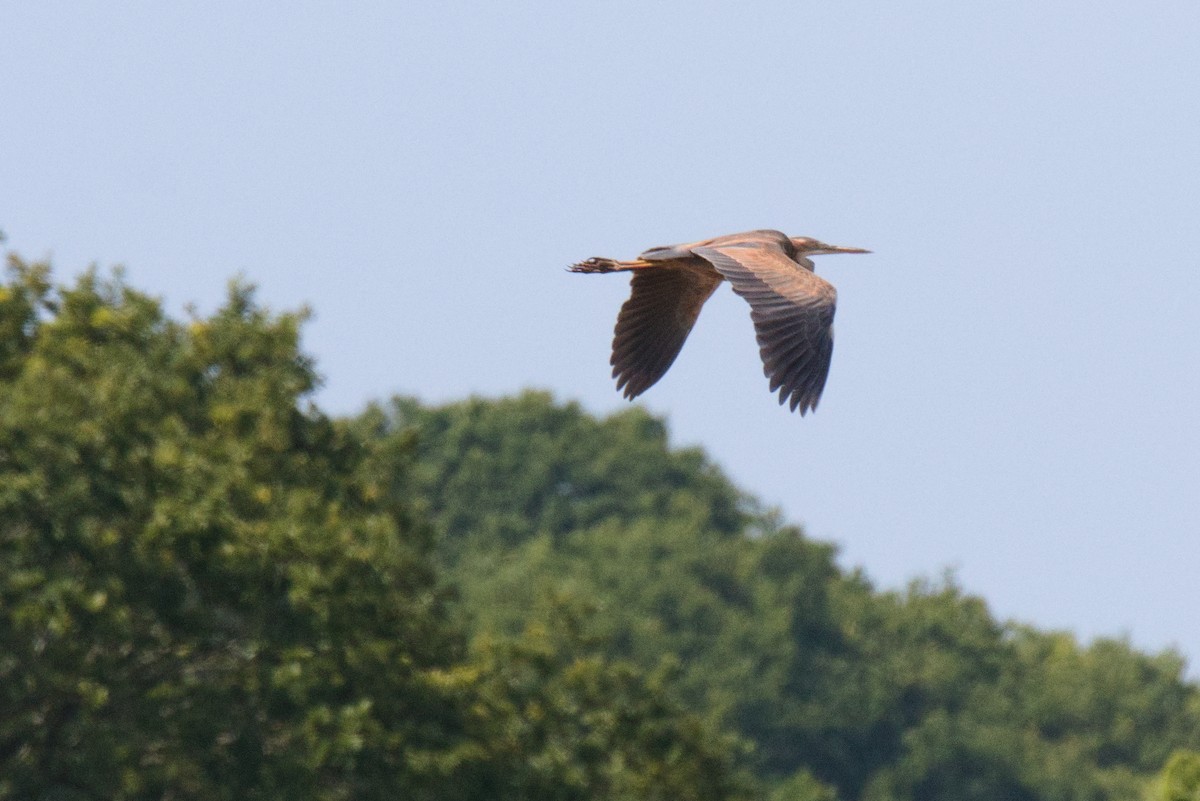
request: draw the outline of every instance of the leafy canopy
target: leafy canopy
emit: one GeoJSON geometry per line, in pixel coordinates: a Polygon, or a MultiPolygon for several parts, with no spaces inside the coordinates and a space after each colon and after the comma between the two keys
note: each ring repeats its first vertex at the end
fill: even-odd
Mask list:
{"type": "Polygon", "coordinates": [[[298,343],[302,314],[272,315],[257,305],[250,288],[235,283],[224,306],[208,317],[176,321],[165,316],[158,302],[115,279],[85,273],[72,287],[52,287],[47,266],[13,259],[0,293],[0,798],[409,799],[738,798],[734,745],[672,699],[660,674],[595,653],[554,629],[469,650],[447,611],[448,593],[431,555],[430,529],[394,489],[409,459],[404,441],[363,436],[360,424],[331,420],[306,401],[318,379],[298,343]],[[527,728],[531,709],[548,711],[537,728],[527,728]]]}
{"type": "Polygon", "coordinates": [[[915,583],[903,592],[879,592],[862,575],[839,568],[833,547],[812,541],[736,488],[698,449],[671,449],[664,424],[636,407],[601,420],[543,393],[490,400],[475,398],[432,408],[406,398],[367,413],[380,437],[416,440],[415,460],[403,496],[422,499],[438,532],[437,552],[462,592],[457,609],[479,637],[518,631],[548,614],[543,599],[559,594],[586,599],[593,607],[590,626],[604,632],[610,655],[652,670],[665,660],[680,665],[673,684],[698,714],[749,741],[754,772],[775,793],[881,801],[885,799],[1131,799],[1174,749],[1200,743],[1200,706],[1196,686],[1183,681],[1183,663],[1176,654],[1143,655],[1120,641],[1102,640],[1084,648],[1070,636],[997,621],[981,600],[963,593],[951,580],[915,583]]]}

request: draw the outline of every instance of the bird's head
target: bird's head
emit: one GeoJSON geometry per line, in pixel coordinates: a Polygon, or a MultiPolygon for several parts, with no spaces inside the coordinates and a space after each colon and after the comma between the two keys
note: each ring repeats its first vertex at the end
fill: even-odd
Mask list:
{"type": "Polygon", "coordinates": [[[809,237],[791,237],[790,240],[796,249],[797,255],[809,256],[814,255],[823,255],[841,253],[864,254],[871,253],[871,251],[860,248],[830,245],[809,237]]]}

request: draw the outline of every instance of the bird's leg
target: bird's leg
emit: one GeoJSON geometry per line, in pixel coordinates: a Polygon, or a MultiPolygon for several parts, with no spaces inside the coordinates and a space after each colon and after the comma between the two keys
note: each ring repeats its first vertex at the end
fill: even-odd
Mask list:
{"type": "Polygon", "coordinates": [[[567,267],[569,271],[579,273],[607,273],[640,269],[659,265],[644,260],[622,261],[600,257],[594,257],[567,267]]]}

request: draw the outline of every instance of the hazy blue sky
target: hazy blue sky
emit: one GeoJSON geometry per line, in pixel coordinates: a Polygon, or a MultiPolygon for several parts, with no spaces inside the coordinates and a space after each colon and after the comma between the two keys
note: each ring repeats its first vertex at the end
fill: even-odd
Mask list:
{"type": "Polygon", "coordinates": [[[52,256],[62,279],[93,263],[126,265],[131,283],[163,296],[176,313],[189,301],[213,309],[231,275],[244,271],[274,309],[310,304],[317,313],[305,339],[327,380],[318,400],[336,414],[400,392],[434,402],[541,386],[601,414],[624,407],[608,376],[611,327],[628,287],[623,276],[570,276],[562,267],[592,254],[628,258],[646,247],[766,226],[875,250],[874,256],[821,257],[817,269],[839,287],[838,341],[822,407],[805,419],[779,409],[763,378],[746,305],[725,288],[710,302],[676,365],[643,402],[669,419],[676,444],[702,444],[733,477],[888,587],[951,567],[1001,615],[1096,636],[1128,633],[1141,647],[1177,646],[1200,661],[1200,271],[1200,3],[727,2],[327,3],[141,2],[4,3],[0,15],[0,227],[23,256],[52,256]]]}

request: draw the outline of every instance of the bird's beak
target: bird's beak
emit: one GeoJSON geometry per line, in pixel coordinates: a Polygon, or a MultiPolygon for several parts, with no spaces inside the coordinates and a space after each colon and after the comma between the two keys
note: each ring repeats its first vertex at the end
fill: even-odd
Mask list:
{"type": "Polygon", "coordinates": [[[836,246],[828,245],[818,253],[825,254],[870,254],[872,251],[860,248],[844,246],[836,246]]]}

